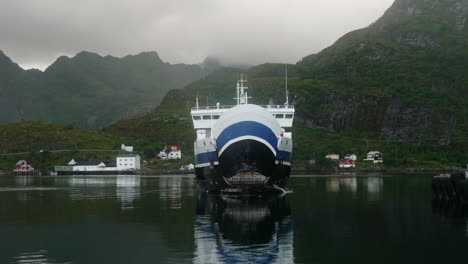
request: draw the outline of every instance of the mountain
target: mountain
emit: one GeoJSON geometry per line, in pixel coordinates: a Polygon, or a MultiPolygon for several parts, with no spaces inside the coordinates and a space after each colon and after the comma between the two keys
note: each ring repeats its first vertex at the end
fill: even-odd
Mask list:
{"type": "MultiPolygon", "coordinates": [[[[468,17],[468,0],[396,0],[380,19],[366,28],[350,32],[319,53],[307,56],[295,65],[289,65],[289,79],[290,101],[296,106],[295,135],[295,159],[318,159],[326,152],[356,152],[362,155],[373,148],[383,151],[387,161],[392,160],[395,164],[403,162],[408,166],[437,160],[443,163],[455,162],[466,163],[468,147],[468,101],[466,95],[468,91],[468,26],[465,22],[468,17]]],[[[197,93],[203,105],[205,98],[213,105],[216,101],[227,105],[233,103],[235,81],[239,73],[246,73],[249,80],[249,94],[254,98],[253,103],[267,104],[270,100],[279,104],[284,102],[284,65],[274,64],[264,64],[247,70],[233,69],[221,69],[181,90],[174,90],[168,93],[159,107],[149,114],[119,122],[105,129],[113,134],[136,137],[141,136],[153,141],[165,141],[172,144],[180,143],[190,150],[195,133],[190,130],[189,106],[193,106],[197,93]]]]}
{"type": "Polygon", "coordinates": [[[468,130],[466,122],[468,103],[465,96],[468,91],[468,27],[465,23],[468,13],[468,0],[397,0],[380,19],[367,28],[352,32],[344,36],[333,45],[318,54],[307,56],[297,65],[304,70],[301,75],[301,79],[326,81],[330,91],[322,94],[321,99],[331,115],[310,107],[304,111],[304,121],[310,121],[312,125],[326,127],[338,132],[348,129],[362,130],[378,134],[381,138],[404,141],[425,141],[430,140],[447,145],[453,143],[454,138],[462,138],[468,130]]]}
{"type": "Polygon", "coordinates": [[[91,129],[101,128],[118,120],[141,112],[148,111],[156,106],[167,92],[172,89],[181,88],[194,81],[203,78],[209,71],[198,65],[177,64],[173,65],[163,62],[155,52],[146,52],[136,55],[119,58],[108,56],[103,57],[97,54],[88,52],[81,52],[74,57],[70,58],[64,56],[60,57],[49,67],[43,72],[36,70],[23,70],[0,51],[0,101],[3,111],[0,112],[0,124],[22,120],[35,120],[65,124],[71,124],[77,127],[91,129]]]}

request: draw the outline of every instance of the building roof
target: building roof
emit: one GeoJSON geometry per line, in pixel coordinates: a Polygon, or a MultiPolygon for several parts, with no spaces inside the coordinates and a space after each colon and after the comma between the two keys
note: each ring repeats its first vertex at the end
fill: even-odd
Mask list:
{"type": "Polygon", "coordinates": [[[16,164],[16,165],[20,165],[24,162],[26,161],[24,160],[19,160],[16,164]]]}
{"type": "Polygon", "coordinates": [[[89,161],[82,159],[73,159],[66,165],[70,165],[70,166],[86,163],[90,162],[89,161]]]}
{"type": "Polygon", "coordinates": [[[96,166],[102,163],[100,161],[98,162],[90,162],[86,161],[88,162],[78,162],[72,166],[96,166]]]}
{"type": "Polygon", "coordinates": [[[108,167],[116,167],[116,162],[104,161],[106,162],[102,162],[108,167]]]}
{"type": "Polygon", "coordinates": [[[102,163],[100,160],[99,162],[93,161],[89,161],[81,159],[72,159],[68,164],[68,166],[96,166],[102,163]]]}
{"type": "Polygon", "coordinates": [[[167,150],[174,151],[179,150],[180,151],[181,150],[180,146],[174,146],[168,145],[166,146],[167,150]]]}
{"type": "Polygon", "coordinates": [[[116,157],[136,157],[140,155],[137,154],[120,154],[116,157]]]}

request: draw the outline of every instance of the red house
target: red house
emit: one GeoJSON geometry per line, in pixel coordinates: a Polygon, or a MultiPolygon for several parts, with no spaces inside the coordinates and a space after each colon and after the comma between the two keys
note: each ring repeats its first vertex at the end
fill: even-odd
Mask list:
{"type": "Polygon", "coordinates": [[[33,172],[34,170],[30,163],[25,160],[19,160],[16,164],[15,172],[33,172]]]}
{"type": "Polygon", "coordinates": [[[354,169],[355,165],[355,161],[351,159],[347,160],[340,161],[339,166],[341,168],[349,168],[353,167],[354,169]]]}

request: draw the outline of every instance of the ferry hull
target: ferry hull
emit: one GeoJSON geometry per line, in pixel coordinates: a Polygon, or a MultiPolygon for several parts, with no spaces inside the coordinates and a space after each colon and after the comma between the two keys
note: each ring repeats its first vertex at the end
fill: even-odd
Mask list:
{"type": "Polygon", "coordinates": [[[290,173],[290,167],[285,165],[274,165],[275,171],[274,176],[269,179],[265,184],[245,184],[231,185],[222,174],[219,166],[199,168],[195,168],[196,174],[197,185],[203,190],[212,193],[217,193],[221,192],[230,193],[246,193],[269,192],[275,193],[284,191],[280,188],[286,187],[290,173]]]}
{"type": "Polygon", "coordinates": [[[208,166],[200,168],[196,168],[196,176],[199,186],[203,189],[210,192],[220,192],[224,191],[231,192],[248,192],[267,191],[278,192],[286,186],[290,173],[290,166],[277,162],[277,158],[271,150],[267,146],[260,142],[253,140],[242,140],[231,145],[224,151],[218,160],[217,165],[208,166]]]}

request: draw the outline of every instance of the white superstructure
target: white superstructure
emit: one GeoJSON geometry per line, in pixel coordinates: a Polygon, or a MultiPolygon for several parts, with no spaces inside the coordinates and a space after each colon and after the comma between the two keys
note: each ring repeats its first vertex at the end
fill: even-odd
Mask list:
{"type": "MultiPolygon", "coordinates": [[[[210,138],[212,129],[220,117],[222,115],[227,111],[236,105],[228,105],[222,106],[218,103],[214,106],[208,106],[200,107],[198,103],[198,97],[196,101],[196,106],[191,109],[191,113],[194,129],[197,129],[197,138],[202,134],[204,134],[206,138],[210,138]]],[[[292,128],[295,111],[294,106],[289,105],[288,94],[286,97],[286,103],[283,105],[259,105],[267,110],[270,114],[274,116],[282,128],[292,128]]],[[[251,98],[246,91],[247,90],[246,81],[242,75],[236,86],[237,96],[235,98],[237,105],[241,105],[248,104],[248,99],[251,98]]]]}

